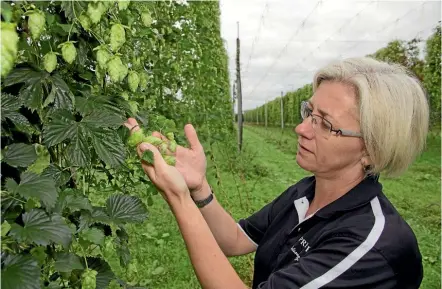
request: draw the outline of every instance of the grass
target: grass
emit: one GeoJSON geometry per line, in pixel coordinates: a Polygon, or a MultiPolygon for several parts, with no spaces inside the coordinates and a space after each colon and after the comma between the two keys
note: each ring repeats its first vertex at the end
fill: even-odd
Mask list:
{"type": "MultiPolygon", "coordinates": [[[[208,178],[216,194],[218,200],[235,220],[248,216],[272,200],[289,186],[309,174],[299,168],[295,161],[296,145],[296,135],[290,128],[284,129],[246,126],[244,130],[244,153],[237,157],[235,145],[229,146],[222,144],[213,146],[214,159],[209,159],[208,178]]],[[[440,164],[440,135],[429,137],[428,148],[404,176],[397,179],[381,179],[386,194],[411,226],[416,234],[424,260],[424,278],[421,289],[441,288],[440,273],[440,164]]],[[[173,216],[160,195],[154,197],[154,204],[149,207],[149,219],[144,224],[129,226],[130,247],[138,273],[137,280],[143,285],[153,289],[200,288],[189,260],[185,246],[173,216]]],[[[246,256],[228,258],[242,279],[250,286],[253,274],[253,254],[246,256]]]]}

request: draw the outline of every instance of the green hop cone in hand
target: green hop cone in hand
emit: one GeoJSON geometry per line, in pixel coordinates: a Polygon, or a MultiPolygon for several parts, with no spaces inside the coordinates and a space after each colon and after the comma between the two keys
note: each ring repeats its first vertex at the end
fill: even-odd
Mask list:
{"type": "Polygon", "coordinates": [[[56,53],[51,51],[52,52],[49,52],[45,55],[43,60],[44,62],[44,67],[47,72],[51,73],[56,68],[57,64],[57,58],[56,53]]]}
{"type": "Polygon", "coordinates": [[[111,28],[110,40],[110,44],[112,51],[116,51],[124,44],[126,40],[125,36],[125,32],[124,27],[120,24],[113,24],[111,28]]]}
{"type": "Polygon", "coordinates": [[[1,76],[3,77],[7,75],[12,69],[18,52],[18,44],[19,38],[16,31],[16,25],[13,23],[9,23],[1,22],[1,76]]]}
{"type": "Polygon", "coordinates": [[[40,36],[44,29],[45,25],[45,16],[43,12],[37,9],[36,9],[26,13],[29,17],[28,22],[29,29],[31,33],[32,39],[35,40],[39,39],[40,36]]]}
{"type": "Polygon", "coordinates": [[[171,140],[169,143],[169,150],[173,153],[175,153],[176,152],[177,144],[175,140],[171,140]]]}
{"type": "Polygon", "coordinates": [[[143,141],[144,142],[150,143],[151,144],[155,146],[161,145],[164,142],[161,139],[154,136],[144,136],[143,141]]]}
{"type": "Polygon", "coordinates": [[[139,76],[138,75],[135,71],[131,71],[128,76],[128,81],[129,87],[132,92],[135,92],[137,90],[140,80],[139,76]]]}
{"type": "Polygon", "coordinates": [[[135,131],[129,136],[127,144],[131,147],[135,147],[139,144],[142,143],[144,138],[145,138],[144,133],[142,129],[138,129],[140,130],[135,131]]]}
{"type": "Polygon", "coordinates": [[[176,158],[172,156],[166,155],[162,157],[164,158],[164,159],[167,164],[173,166],[176,164],[176,158]]]}
{"type": "Polygon", "coordinates": [[[171,141],[174,140],[174,136],[173,132],[170,132],[166,133],[166,135],[167,139],[171,141]]]}
{"type": "MultiPolygon", "coordinates": [[[[149,143],[155,146],[159,147],[159,150],[167,164],[171,165],[175,165],[176,161],[175,157],[173,156],[166,155],[168,147],[173,152],[177,151],[176,150],[176,144],[175,140],[170,141],[169,146],[168,146],[168,142],[164,141],[158,137],[152,136],[146,136],[143,131],[143,128],[133,132],[128,139],[127,145],[131,147],[137,147],[141,142],[149,143]]],[[[153,162],[149,159],[152,157],[145,154],[145,155],[141,158],[149,163],[153,162]]]]}
{"type": "Polygon", "coordinates": [[[167,152],[168,147],[167,143],[161,143],[160,146],[159,150],[162,155],[165,155],[167,152]]]}
{"type": "Polygon", "coordinates": [[[63,43],[61,43],[58,47],[60,48],[61,46],[62,56],[63,58],[67,63],[72,64],[72,63],[75,59],[77,55],[77,52],[75,47],[73,43],[76,43],[73,41],[67,41],[63,43]]]}
{"type": "Polygon", "coordinates": [[[96,289],[96,276],[98,273],[97,271],[89,269],[85,269],[85,270],[82,275],[81,286],[82,289],[96,289]]]}

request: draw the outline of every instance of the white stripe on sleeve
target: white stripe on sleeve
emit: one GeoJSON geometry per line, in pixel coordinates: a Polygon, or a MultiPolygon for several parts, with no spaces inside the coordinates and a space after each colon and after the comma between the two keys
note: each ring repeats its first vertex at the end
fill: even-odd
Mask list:
{"type": "Polygon", "coordinates": [[[325,273],[302,287],[300,289],[314,289],[319,288],[332,281],[347,270],[352,266],[368,252],[376,243],[381,235],[384,228],[385,222],[385,218],[382,212],[381,206],[380,205],[379,200],[376,196],[375,198],[371,200],[371,205],[372,209],[375,219],[374,225],[372,229],[367,237],[367,239],[352,252],[340,262],[335,266],[325,273]]]}
{"type": "Polygon", "coordinates": [[[256,244],[244,230],[240,225],[238,222],[237,224],[240,229],[249,240],[257,247],[258,247],[258,244],[256,244]]]}

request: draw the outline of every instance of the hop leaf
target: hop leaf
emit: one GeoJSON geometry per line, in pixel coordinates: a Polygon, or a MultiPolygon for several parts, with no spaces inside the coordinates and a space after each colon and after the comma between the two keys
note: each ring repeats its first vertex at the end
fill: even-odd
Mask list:
{"type": "Polygon", "coordinates": [[[142,160],[146,161],[149,164],[154,164],[154,159],[153,152],[149,150],[145,150],[147,151],[144,151],[142,156],[142,160]]]}
{"type": "Polygon", "coordinates": [[[85,270],[82,275],[82,284],[81,288],[86,289],[96,289],[96,277],[98,273],[97,271],[90,269],[85,269],[85,270]]]}
{"type": "Polygon", "coordinates": [[[59,45],[58,47],[61,47],[62,53],[63,58],[67,63],[72,64],[72,63],[75,59],[77,55],[77,52],[75,47],[73,43],[75,42],[71,41],[68,41],[59,45]]]}
{"type": "Polygon", "coordinates": [[[17,56],[18,48],[18,41],[19,39],[16,30],[16,25],[12,23],[1,22],[1,77],[6,76],[10,72],[14,65],[15,60],[17,56]]]}
{"type": "Polygon", "coordinates": [[[30,11],[29,15],[28,13],[29,18],[28,20],[28,24],[33,40],[39,39],[40,36],[44,29],[45,25],[45,16],[43,12],[37,9],[30,11]]]}
{"type": "Polygon", "coordinates": [[[125,42],[126,41],[125,36],[125,32],[124,27],[120,24],[115,24],[111,26],[110,43],[112,51],[117,51],[125,42]]]}
{"type": "Polygon", "coordinates": [[[129,74],[128,78],[128,82],[130,90],[133,92],[135,92],[137,90],[140,80],[139,76],[138,75],[135,71],[131,71],[129,74]]]}
{"type": "Polygon", "coordinates": [[[108,61],[111,57],[112,55],[108,52],[106,48],[102,47],[99,48],[97,52],[97,60],[100,66],[101,67],[105,69],[108,61]]]}
{"type": "Polygon", "coordinates": [[[44,66],[47,72],[51,73],[56,68],[57,64],[57,58],[56,53],[51,51],[52,52],[48,52],[44,57],[44,66]]]}
{"type": "Polygon", "coordinates": [[[81,14],[78,19],[79,19],[79,21],[81,25],[85,30],[89,30],[92,23],[91,24],[91,19],[86,15],[85,14],[81,14]]]}
{"type": "Polygon", "coordinates": [[[150,27],[153,21],[151,16],[150,12],[143,12],[141,15],[142,23],[143,21],[144,26],[149,27],[150,27]]]}

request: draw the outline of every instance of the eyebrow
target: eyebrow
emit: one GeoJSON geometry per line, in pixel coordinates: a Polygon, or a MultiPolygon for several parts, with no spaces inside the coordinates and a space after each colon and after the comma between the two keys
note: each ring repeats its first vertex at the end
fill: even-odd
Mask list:
{"type": "MultiPolygon", "coordinates": [[[[324,117],[327,117],[332,119],[333,120],[334,120],[333,116],[330,115],[330,114],[319,108],[317,108],[318,112],[324,117]]],[[[314,107],[311,101],[309,99],[308,102],[312,108],[313,107],[314,107]]]]}

